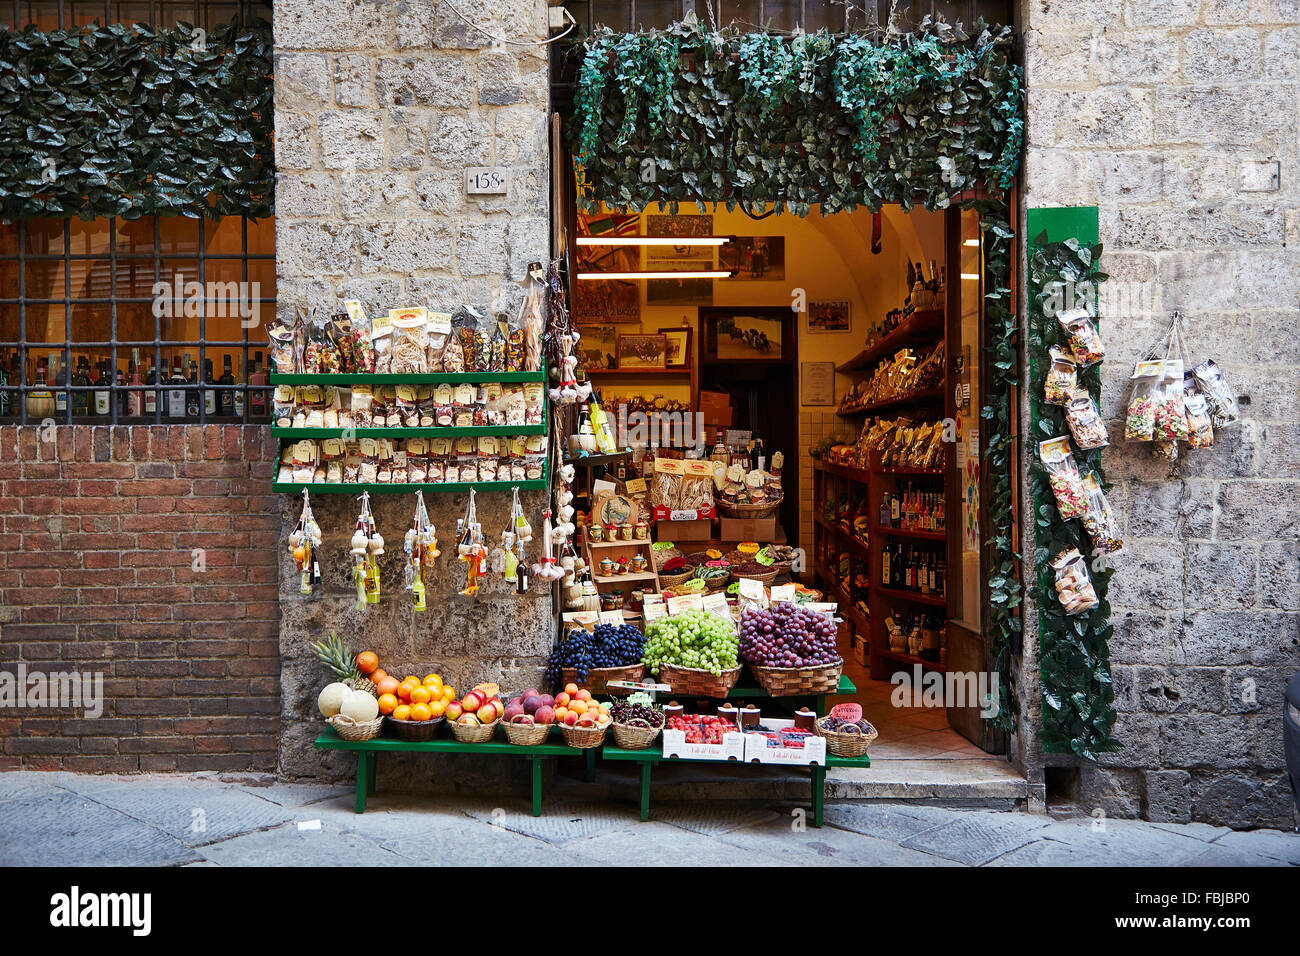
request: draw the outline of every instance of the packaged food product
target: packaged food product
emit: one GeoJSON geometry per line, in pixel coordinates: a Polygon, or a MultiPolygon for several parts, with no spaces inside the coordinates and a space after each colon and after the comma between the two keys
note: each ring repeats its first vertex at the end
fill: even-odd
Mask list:
{"type": "Polygon", "coordinates": [[[1187,419],[1183,396],[1183,364],[1181,360],[1171,359],[1163,362],[1161,377],[1155,393],[1154,418],[1154,438],[1169,441],[1185,440],[1188,436],[1187,419]]]}
{"type": "Polygon", "coordinates": [[[294,328],[278,319],[267,328],[271,350],[271,358],[277,373],[284,374],[294,374],[300,370],[296,360],[294,328]]]}
{"type": "Polygon", "coordinates": [[[398,384],[395,390],[396,405],[402,426],[408,428],[419,427],[419,406],[416,386],[407,384],[398,384]]]}
{"type": "Polygon", "coordinates": [[[451,313],[429,312],[427,318],[428,342],[427,346],[426,363],[429,372],[444,372],[444,354],[447,342],[452,332],[451,313]]]}
{"type": "Polygon", "coordinates": [[[1126,415],[1125,438],[1131,441],[1150,441],[1154,438],[1156,394],[1163,372],[1163,362],[1157,361],[1138,362],[1131,378],[1131,393],[1126,415]]]}
{"type": "Polygon", "coordinates": [[[376,326],[372,331],[372,357],[374,372],[378,374],[391,374],[392,338],[392,328],[387,322],[385,316],[385,324],[376,326]]]}
{"type": "Polygon", "coordinates": [[[374,371],[374,360],[372,344],[373,325],[358,300],[346,300],[343,305],[349,319],[349,331],[355,366],[353,370],[359,373],[370,373],[374,371]]]}
{"type": "Polygon", "coordinates": [[[392,354],[390,370],[392,374],[425,374],[428,370],[428,349],[429,341],[426,310],[422,307],[390,309],[392,332],[392,354]]]}
{"type": "Polygon", "coordinates": [[[293,387],[288,385],[276,385],[273,396],[273,420],[278,427],[290,427],[296,410],[295,396],[293,387]]]}
{"type": "Polygon", "coordinates": [[[1053,492],[1061,518],[1066,521],[1078,517],[1086,512],[1087,505],[1079,472],[1070,449],[1068,436],[1060,436],[1039,443],[1040,459],[1048,472],[1049,482],[1053,492]]]}
{"type": "Polygon", "coordinates": [[[1188,435],[1187,441],[1190,448],[1207,448],[1212,446],[1214,441],[1214,432],[1206,395],[1197,393],[1185,397],[1184,402],[1187,417],[1188,435]]]}
{"type": "Polygon", "coordinates": [[[1044,401],[1049,404],[1064,405],[1069,401],[1071,391],[1077,386],[1077,368],[1071,356],[1061,349],[1051,348],[1049,352],[1051,361],[1046,375],[1044,387],[1044,401]]]}
{"type": "Polygon", "coordinates": [[[1079,387],[1073,390],[1071,399],[1065,407],[1065,416],[1071,433],[1078,448],[1082,450],[1090,450],[1107,446],[1109,442],[1106,426],[1095,403],[1087,391],[1079,387]]]}
{"type": "Polygon", "coordinates": [[[1087,509],[1081,517],[1081,521],[1097,552],[1113,553],[1123,549],[1123,542],[1119,532],[1118,521],[1114,512],[1109,503],[1097,474],[1091,471],[1081,482],[1087,502],[1087,509]]]}
{"type": "Polygon", "coordinates": [[[1234,393],[1222,372],[1213,360],[1208,360],[1192,368],[1192,372],[1201,393],[1205,396],[1213,427],[1220,428],[1239,422],[1240,418],[1239,406],[1234,393]]]}
{"type": "Polygon", "coordinates": [[[342,371],[340,351],[334,337],[333,322],[327,315],[312,316],[306,323],[306,338],[304,350],[304,373],[334,374],[342,371]]]}
{"type": "Polygon", "coordinates": [[[1097,607],[1099,603],[1084,557],[1077,548],[1071,548],[1062,551],[1050,562],[1055,574],[1054,586],[1059,600],[1068,615],[1072,616],[1084,613],[1097,607]]]}
{"type": "MultiPolygon", "coordinates": [[[[472,372],[476,370],[475,342],[478,322],[482,317],[481,313],[467,306],[461,306],[452,314],[453,340],[457,342],[461,365],[461,369],[446,368],[446,371],[459,371],[472,372]]],[[[444,365],[446,365],[446,356],[444,356],[444,365]]]]}
{"type": "Polygon", "coordinates": [[[1058,313],[1057,318],[1068,337],[1069,346],[1077,367],[1086,368],[1098,363],[1104,358],[1104,348],[1098,332],[1086,308],[1078,308],[1058,313]]]}

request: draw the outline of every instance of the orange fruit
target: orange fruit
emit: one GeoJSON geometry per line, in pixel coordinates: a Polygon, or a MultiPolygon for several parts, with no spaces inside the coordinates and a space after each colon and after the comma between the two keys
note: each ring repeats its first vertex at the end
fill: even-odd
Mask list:
{"type": "Polygon", "coordinates": [[[395,695],[400,685],[396,679],[386,676],[375,682],[376,689],[380,695],[395,695]]]}
{"type": "Polygon", "coordinates": [[[422,682],[424,686],[441,688],[443,685],[443,681],[440,675],[436,673],[430,673],[424,677],[422,682]]]}
{"type": "Polygon", "coordinates": [[[441,718],[445,713],[447,708],[448,702],[441,697],[430,702],[428,705],[432,718],[441,718]]]}
{"type": "Polygon", "coordinates": [[[382,668],[377,668],[368,676],[372,681],[377,683],[380,680],[388,676],[386,671],[382,668]]]}
{"type": "Polygon", "coordinates": [[[357,667],[364,674],[370,674],[378,668],[379,661],[377,656],[374,652],[366,651],[357,655],[356,662],[357,667]]]}
{"type": "Polygon", "coordinates": [[[430,709],[426,703],[416,703],[410,707],[410,719],[414,721],[427,721],[432,717],[430,709]]]}
{"type": "Polygon", "coordinates": [[[442,688],[442,696],[445,701],[449,702],[456,698],[456,692],[454,686],[450,685],[444,685],[442,688]]]}
{"type": "Polygon", "coordinates": [[[385,715],[392,714],[398,705],[398,699],[393,693],[382,693],[378,699],[378,704],[379,712],[385,715]]]}
{"type": "Polygon", "coordinates": [[[414,704],[427,704],[430,700],[432,695],[427,687],[421,686],[416,686],[410,690],[410,698],[414,704]]]}
{"type": "Polygon", "coordinates": [[[397,697],[404,701],[410,701],[414,687],[413,685],[406,683],[401,683],[395,691],[397,697]]]}
{"type": "Polygon", "coordinates": [[[410,705],[404,704],[399,704],[394,710],[391,716],[399,720],[405,720],[409,719],[411,709],[410,705]]]}

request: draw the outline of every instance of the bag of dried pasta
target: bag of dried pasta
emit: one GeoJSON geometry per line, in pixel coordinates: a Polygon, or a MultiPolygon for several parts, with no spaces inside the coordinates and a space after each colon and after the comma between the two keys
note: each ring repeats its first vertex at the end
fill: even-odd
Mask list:
{"type": "Polygon", "coordinates": [[[428,372],[428,351],[429,341],[426,310],[422,307],[391,309],[392,343],[391,374],[423,374],[428,372]]]}
{"type": "Polygon", "coordinates": [[[1091,472],[1081,480],[1087,507],[1081,518],[1081,522],[1092,541],[1095,551],[1103,553],[1113,553],[1123,549],[1123,544],[1116,515],[1110,505],[1096,473],[1091,472]]]}

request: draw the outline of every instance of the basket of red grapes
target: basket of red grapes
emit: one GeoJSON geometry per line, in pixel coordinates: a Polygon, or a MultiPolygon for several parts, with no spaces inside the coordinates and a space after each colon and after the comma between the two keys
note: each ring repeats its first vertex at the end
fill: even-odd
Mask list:
{"type": "Polygon", "coordinates": [[[643,750],[651,746],[664,726],[665,716],[663,710],[654,704],[653,700],[648,694],[637,692],[622,700],[616,700],[611,703],[612,730],[616,745],[623,750],[643,750]]]}
{"type": "Polygon", "coordinates": [[[837,626],[831,614],[789,602],[780,602],[769,608],[748,607],[741,613],[739,655],[749,666],[759,684],[773,697],[828,693],[836,692],[844,663],[837,647],[837,626]]]}

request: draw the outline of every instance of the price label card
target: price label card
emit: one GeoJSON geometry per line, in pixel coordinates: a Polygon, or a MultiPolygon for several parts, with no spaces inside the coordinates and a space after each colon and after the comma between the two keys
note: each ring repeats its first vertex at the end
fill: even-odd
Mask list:
{"type": "Polygon", "coordinates": [[[762,582],[751,578],[740,578],[739,583],[739,592],[740,596],[767,606],[768,599],[766,589],[762,582]]]}
{"type": "Polygon", "coordinates": [[[703,596],[701,600],[702,609],[708,612],[720,615],[730,620],[730,609],[728,605],[726,595],[721,591],[715,591],[703,596]]]}
{"type": "Polygon", "coordinates": [[[562,614],[562,618],[565,623],[579,626],[589,629],[597,623],[601,612],[585,611],[578,612],[566,612],[562,614]]]}
{"type": "Polygon", "coordinates": [[[666,601],[669,614],[677,614],[692,610],[703,610],[703,599],[701,594],[690,594],[671,597],[666,601]]]}
{"type": "Polygon", "coordinates": [[[803,606],[819,612],[835,614],[838,610],[838,604],[834,602],[811,602],[803,606]]]}
{"type": "Polygon", "coordinates": [[[623,614],[621,610],[611,610],[609,611],[602,611],[598,612],[598,619],[599,623],[612,625],[616,627],[622,626],[625,622],[623,614]]]}
{"type": "Polygon", "coordinates": [[[773,603],[794,601],[796,590],[795,585],[791,584],[775,586],[771,589],[771,599],[773,603]]]}
{"type": "Polygon", "coordinates": [[[667,616],[669,612],[667,605],[662,601],[652,603],[648,602],[644,604],[643,609],[644,618],[647,624],[651,622],[667,616]]]}
{"type": "Polygon", "coordinates": [[[647,481],[643,478],[628,479],[625,483],[626,492],[629,494],[637,494],[644,493],[647,489],[647,481]]]}

